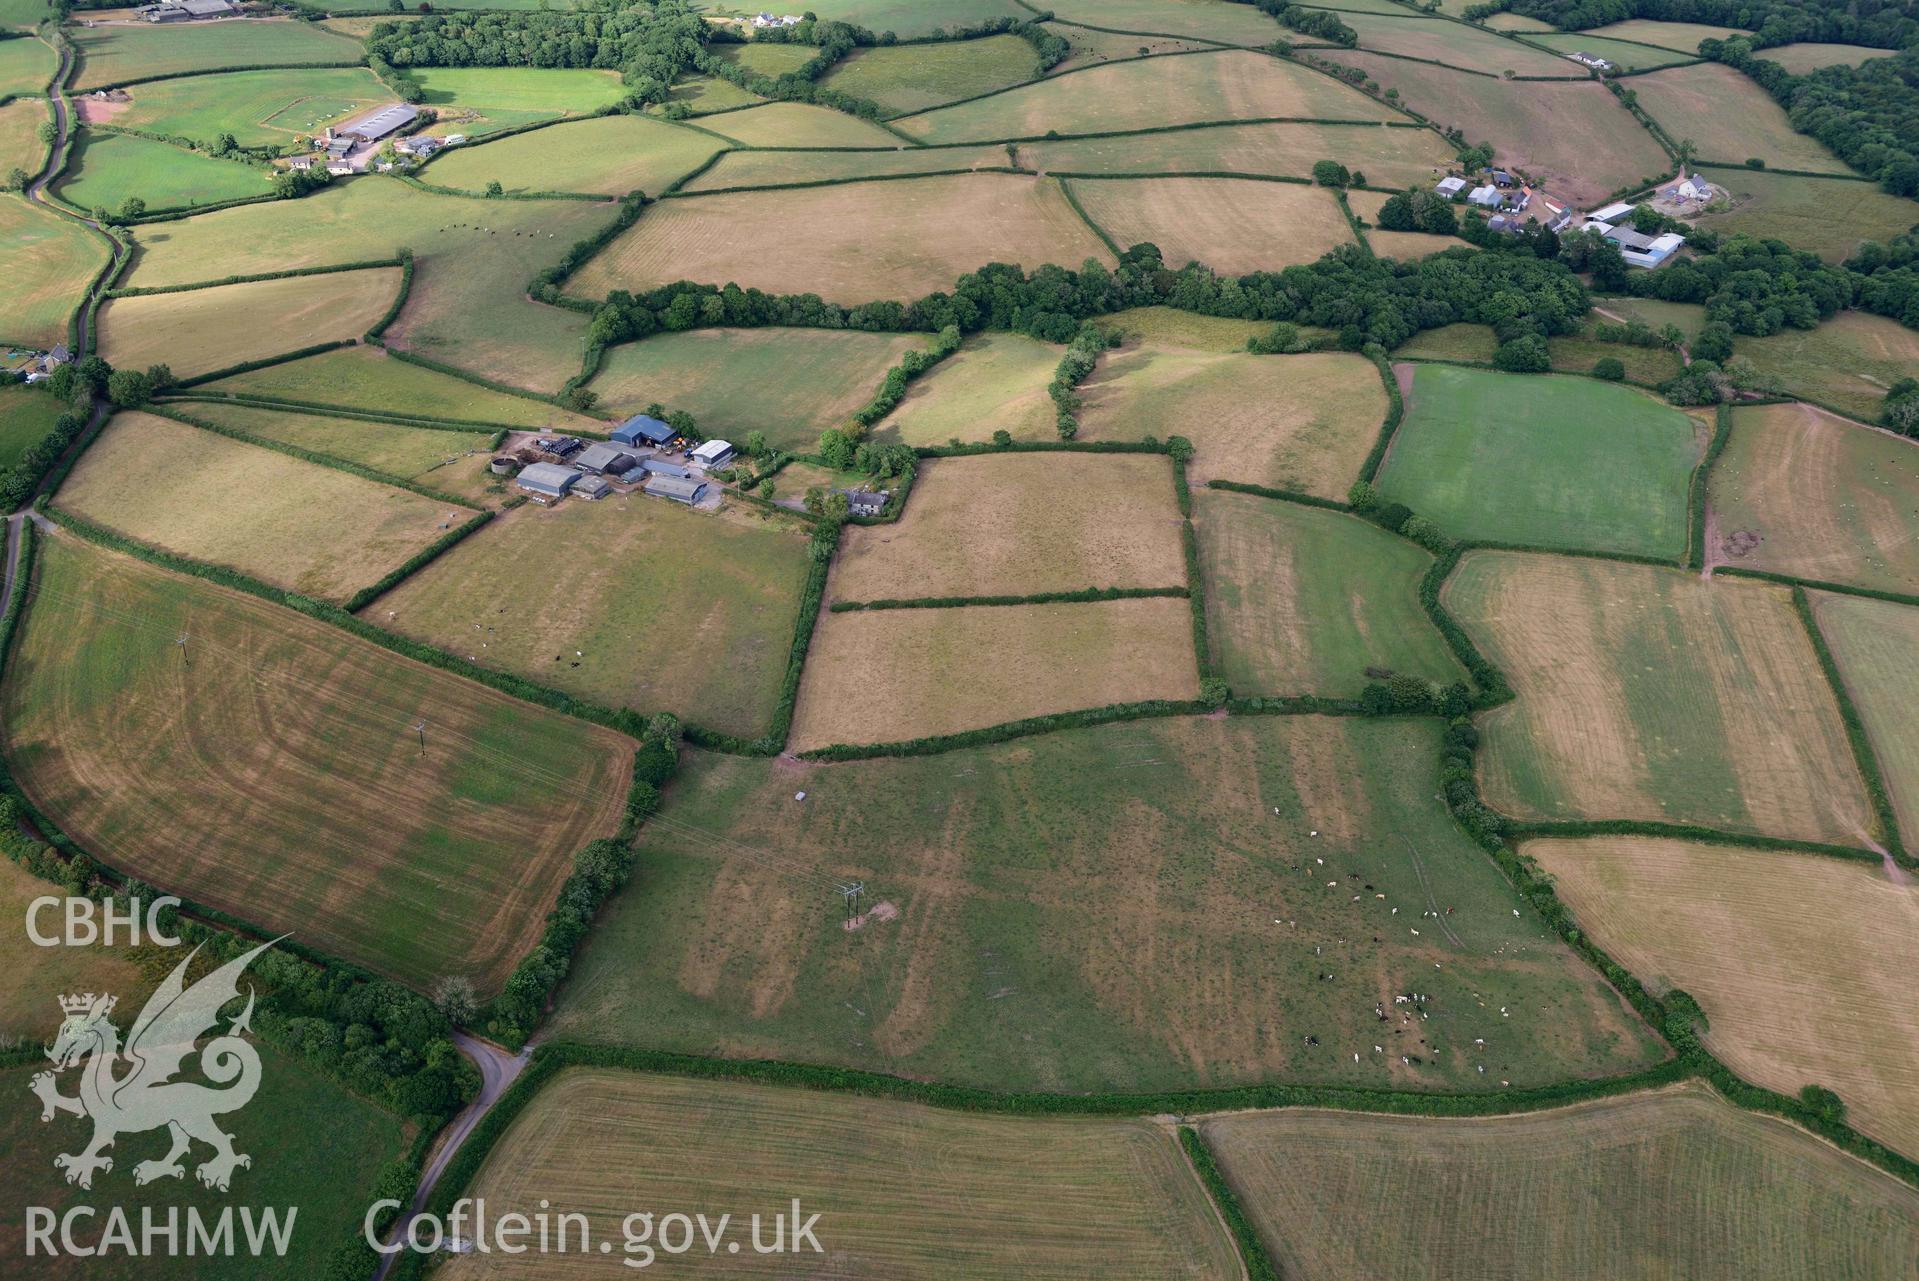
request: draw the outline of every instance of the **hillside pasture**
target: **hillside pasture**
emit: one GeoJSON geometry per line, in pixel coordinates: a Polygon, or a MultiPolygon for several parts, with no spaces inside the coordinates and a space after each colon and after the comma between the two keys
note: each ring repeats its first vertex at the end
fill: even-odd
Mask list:
{"type": "Polygon", "coordinates": [[[854,601],[886,598],[1027,595],[1105,587],[1173,587],[1186,582],[1171,464],[1161,455],[1038,453],[928,459],[922,463],[903,514],[896,522],[845,529],[828,589],[832,599],[854,601]]]}
{"type": "Polygon", "coordinates": [[[1760,57],[1778,64],[1794,75],[1804,75],[1828,66],[1840,65],[1857,66],[1875,59],[1894,56],[1897,50],[1836,43],[1800,42],[1765,49],[1759,53],[1760,57]]]}
{"type": "Polygon", "coordinates": [[[0,299],[0,340],[45,349],[68,338],[68,320],[82,300],[92,276],[109,261],[105,239],[76,221],[29,203],[15,194],[0,194],[0,271],[7,283],[4,299],[0,299]]]}
{"type": "Polygon", "coordinates": [[[827,108],[796,102],[777,102],[732,112],[703,126],[749,147],[899,147],[900,139],[879,126],[855,116],[827,108]]]}
{"type": "Polygon", "coordinates": [[[1909,1103],[1919,1085],[1919,1061],[1905,1051],[1919,1035],[1919,1008],[1909,980],[1919,954],[1919,889],[1891,881],[1872,863],[1648,838],[1613,837],[1578,841],[1532,841],[1523,847],[1555,878],[1558,892],[1596,943],[1658,993],[1679,987],[1697,999],[1709,1022],[1704,1044],[1736,1072],[1760,1086],[1793,1095],[1809,1083],[1831,1088],[1846,1102],[1849,1123],[1908,1155],[1919,1150],[1919,1121],[1909,1103]]]}
{"type": "Polygon", "coordinates": [[[61,506],[97,524],[176,554],[233,568],[277,587],[337,603],[376,581],[473,513],[469,510],[157,416],[125,411],[118,413],[73,469],[57,496],[61,506]]]}
{"type": "Polygon", "coordinates": [[[1812,330],[1786,329],[1764,338],[1741,338],[1737,352],[1751,359],[1759,370],[1777,380],[1789,394],[1820,402],[1863,421],[1876,421],[1887,389],[1901,378],[1911,377],[1919,364],[1919,334],[1892,319],[1846,309],[1812,330]]]}
{"type": "Polygon", "coordinates": [[[34,445],[47,435],[66,408],[65,404],[52,395],[44,386],[30,386],[16,382],[0,384],[0,468],[12,467],[34,445]]]}
{"type": "MultiPolygon", "coordinates": [[[[1249,340],[1270,332],[1272,325],[1253,319],[1211,316],[1161,305],[1125,309],[1099,317],[1100,327],[1119,332],[1125,342],[1227,354],[1243,352],[1249,340]]],[[[1315,332],[1311,326],[1301,326],[1302,333],[1310,337],[1315,332]]]]}
{"type": "Polygon", "coordinates": [[[762,103],[767,101],[717,75],[694,75],[685,77],[675,83],[668,95],[668,103],[684,104],[693,117],[731,111],[735,109],[762,103]]]}
{"type": "Polygon", "coordinates": [[[1067,57],[1045,74],[1055,76],[1108,62],[1146,56],[1191,52],[1212,47],[1208,42],[1195,37],[1163,36],[1145,36],[1130,33],[1102,31],[1087,27],[1050,22],[1042,24],[1042,29],[1067,41],[1070,47],[1067,57]]]}
{"type": "Polygon", "coordinates": [[[1043,172],[1087,174],[1221,172],[1305,178],[1317,160],[1336,157],[1352,167],[1363,169],[1370,181],[1386,186],[1406,187],[1432,179],[1451,160],[1450,150],[1428,130],[1393,127],[1384,123],[1326,124],[1295,122],[1225,125],[1166,133],[1019,143],[1021,164],[1043,172]]]}
{"type": "Polygon", "coordinates": [[[909,351],[925,348],[923,336],[814,329],[744,329],[710,328],[658,335],[612,348],[589,386],[610,410],[626,417],[654,403],[693,414],[703,432],[742,444],[748,432],[763,431],[771,448],[789,452],[813,452],[822,430],[849,425],[851,415],[871,398],[889,370],[909,351]]]}
{"type": "MultiPolygon", "coordinates": [[[[1087,603],[822,613],[806,662],[787,750],[801,753],[837,744],[869,744],[944,735],[1022,719],[1102,706],[1159,699],[1190,700],[1199,696],[1188,602],[1179,598],[1137,598],[1087,603]]],[[[909,581],[890,594],[919,590],[909,581]]]]}
{"type": "Polygon", "coordinates": [[[1357,697],[1373,671],[1387,670],[1446,684],[1464,675],[1418,602],[1418,582],[1433,560],[1424,550],[1357,517],[1243,494],[1201,489],[1193,499],[1213,661],[1236,694],[1357,697]]]}
{"type": "MultiPolygon", "coordinates": [[[[549,1083],[507,1130],[476,1177],[472,1192],[503,1212],[537,1213],[540,1200],[585,1210],[592,1235],[619,1241],[625,1206],[680,1204],[693,1195],[712,1220],[730,1212],[742,1237],[748,1216],[794,1199],[821,1216],[818,1234],[837,1278],[920,1281],[960,1274],[982,1281],[1015,1281],[1085,1269],[1089,1275],[1139,1274],[1188,1281],[1225,1281],[1240,1274],[1235,1249],[1169,1131],[1146,1118],[1026,1118],[935,1109],[922,1105],[744,1083],[715,1083],[610,1070],[569,1070],[549,1083]],[[696,1173],[685,1163],[688,1152],[701,1154],[696,1173]],[[978,1231],[982,1216],[991,1216],[992,1232],[978,1231]]],[[[709,1259],[717,1276],[790,1276],[791,1259],[754,1258],[744,1252],[709,1259]]],[[[525,1270],[468,1253],[442,1268],[449,1281],[523,1274],[525,1270]]],[[[584,1275],[592,1263],[546,1268],[553,1275],[584,1275]]]]}
{"type": "Polygon", "coordinates": [[[195,402],[177,406],[187,416],[272,441],[340,459],[474,502],[484,502],[496,486],[503,495],[507,485],[484,468],[494,434],[409,427],[291,411],[206,402],[195,402]]]}
{"type": "MultiPolygon", "coordinates": [[[[64,1019],[64,1013],[49,995],[84,991],[112,992],[120,996],[122,1006],[137,1009],[153,983],[144,979],[140,963],[151,958],[151,950],[132,947],[42,947],[32,942],[24,927],[0,938],[0,964],[4,964],[10,981],[0,992],[0,1035],[19,1043],[50,1044],[64,1019]]],[[[10,858],[0,860],[0,909],[11,919],[25,922],[34,899],[65,894],[64,887],[34,875],[10,858]]],[[[0,1162],[7,1162],[5,1137],[0,1137],[0,1162]]],[[[14,1178],[22,1176],[25,1169],[6,1163],[14,1178]]],[[[7,1231],[0,1223],[0,1237],[7,1231]]]]}
{"type": "Polygon", "coordinates": [[[0,166],[9,171],[16,167],[31,174],[37,173],[46,160],[48,147],[37,135],[41,125],[50,118],[44,98],[20,98],[0,108],[0,166]]]}
{"type": "Polygon", "coordinates": [[[388,311],[400,286],[400,267],[292,277],[190,290],[110,299],[98,311],[100,354],[117,367],[139,369],[166,362],[177,377],[186,378],[327,342],[356,338],[388,311]]]}
{"type": "Polygon", "coordinates": [[[80,65],[73,87],[81,91],[134,79],[158,78],[233,67],[357,62],[364,54],[359,42],[309,23],[287,19],[154,24],[141,21],[72,27],[68,33],[79,53],[80,65]]]}
{"type": "Polygon", "coordinates": [[[555,117],[584,114],[616,104],[628,93],[616,71],[580,68],[490,67],[419,67],[408,69],[423,87],[423,104],[433,107],[454,131],[472,135],[555,117]]]}
{"type": "Polygon", "coordinates": [[[986,333],[968,338],[957,352],[911,384],[897,408],[873,428],[876,439],[900,441],[918,447],[944,444],[955,439],[967,442],[990,440],[995,432],[1005,430],[1017,440],[1041,440],[1055,437],[1057,411],[1047,391],[1063,348],[1011,333],[986,333]]]}
{"type": "Polygon", "coordinates": [[[1894,804],[1902,834],[1919,831],[1919,725],[1910,714],[1915,696],[1919,696],[1919,608],[1870,599],[1820,593],[1813,602],[1817,622],[1834,655],[1843,680],[1867,728],[1877,761],[1894,804]]]}
{"type": "MultiPolygon", "coordinates": [[[[1215,121],[1278,118],[1372,121],[1390,118],[1385,108],[1333,79],[1259,53],[1235,50],[1122,62],[1055,77],[997,95],[900,119],[896,127],[927,143],[944,143],[1042,137],[1052,131],[1067,135],[1215,121]]],[[[1254,11],[1249,15],[1277,30],[1265,16],[1254,11]]]]}
{"type": "Polygon", "coordinates": [[[1196,448],[1187,473],[1192,484],[1222,478],[1343,500],[1380,433],[1387,410],[1387,395],[1373,366],[1363,358],[1338,352],[1262,357],[1241,352],[1212,352],[1142,341],[1111,351],[1082,386],[1081,439],[1134,441],[1146,436],[1186,435],[1196,448]]]}
{"type": "Polygon", "coordinates": [[[1831,689],[1785,588],[1641,565],[1520,553],[1471,552],[1444,588],[1443,602],[1510,682],[1518,699],[1482,717],[1481,781],[1488,804],[1528,820],[1625,819],[1703,824],[1730,831],[1858,845],[1869,837],[1873,821],[1831,689]]]}
{"type": "Polygon", "coordinates": [[[774,293],[812,293],[848,305],[884,299],[906,300],[951,287],[960,275],[1015,254],[1030,265],[1111,259],[1101,242],[1072,209],[1054,180],[1003,174],[978,174],[839,185],[791,191],[727,193],[664,201],[652,207],[568,281],[569,294],[598,299],[616,289],[640,290],[683,279],[755,287],[774,293]],[[789,233],[800,226],[809,234],[794,240],[789,233]]]}
{"type": "Polygon", "coordinates": [[[936,6],[928,5],[922,0],[820,0],[807,7],[822,20],[849,22],[880,33],[891,31],[902,38],[927,36],[951,26],[955,28],[969,27],[992,19],[1009,17],[1024,21],[1030,14],[1012,0],[944,0],[936,6]]]}
{"type": "Polygon", "coordinates": [[[14,29],[34,27],[51,15],[51,7],[47,0],[0,0],[0,27],[14,29]]]}
{"type": "Polygon", "coordinates": [[[925,174],[1011,168],[1005,149],[997,146],[938,148],[857,149],[838,151],[796,150],[736,150],[723,155],[712,167],[689,181],[680,190],[695,193],[740,188],[832,182],[907,174],[925,174]]]}
{"type": "Polygon", "coordinates": [[[1159,246],[1166,266],[1176,269],[1190,262],[1202,262],[1222,275],[1233,276],[1310,262],[1339,246],[1353,244],[1353,232],[1331,193],[1315,187],[1237,178],[1175,177],[1168,178],[1072,180],[1071,189],[1089,219],[1123,249],[1148,241],[1159,246]]]}
{"type": "Polygon", "coordinates": [[[536,940],[575,850],[618,826],[630,771],[630,741],[412,662],[278,605],[97,549],[69,534],[43,544],[34,599],[4,689],[7,758],[25,793],[83,848],[117,870],[423,989],[445,974],[464,974],[489,995],[536,940]],[[423,719],[431,726],[424,756],[410,727],[423,719]],[[191,648],[184,663],[175,638],[184,632],[191,648]]]}
{"type": "Polygon", "coordinates": [[[1851,172],[1842,161],[1814,138],[1795,132],[1785,111],[1756,82],[1730,66],[1718,63],[1703,63],[1658,71],[1635,77],[1632,83],[1640,106],[1673,137],[1690,137],[1697,145],[1700,160],[1739,164],[1750,158],[1762,158],[1769,167],[1842,174],[1851,172]]]}
{"type": "Polygon", "coordinates": [[[1706,180],[1725,189],[1729,197],[1693,220],[1697,225],[1718,231],[1785,240],[1796,249],[1812,251],[1833,263],[1851,256],[1867,240],[1885,243],[1919,223],[1919,203],[1884,192],[1875,183],[1772,173],[1760,170],[1714,167],[1697,170],[1706,180]]]}
{"type": "MultiPolygon", "coordinates": [[[[1279,716],[1156,719],[1047,734],[989,747],[820,767],[701,754],[688,757],[667,796],[664,824],[642,833],[641,876],[602,913],[559,1000],[555,1036],[688,1052],[832,1063],[1005,1091],[1140,1091],[1279,1081],[1389,1088],[1477,1091],[1630,1071],[1662,1053],[1629,1009],[1550,933],[1432,796],[1437,723],[1279,716]],[[847,938],[834,883],[852,878],[899,912],[847,938]],[[1425,1017],[1381,1024],[1374,1005],[1408,990],[1426,994],[1425,1017]],[[1455,909],[1442,928],[1408,920],[1434,904],[1455,909]]],[[[961,684],[988,677],[1008,656],[993,664],[968,656],[961,684]]],[[[1015,609],[973,609],[902,614],[1006,615],[1015,609]]],[[[1053,642],[1052,663],[1070,669],[1073,651],[1053,642]]]]}
{"type": "Polygon", "coordinates": [[[742,44],[715,44],[711,51],[716,57],[739,66],[752,73],[774,78],[797,70],[817,55],[817,49],[809,45],[768,41],[756,39],[742,44]]]}
{"type": "Polygon", "coordinates": [[[367,621],[443,648],[490,669],[506,671],[601,704],[649,712],[669,710],[706,727],[751,738],[766,731],[784,674],[806,568],[806,541],[796,522],[751,510],[703,513],[637,494],[594,501],[573,500],[551,509],[528,505],[501,517],[365,608],[367,621]]]}
{"type": "Polygon", "coordinates": [[[1048,7],[1059,19],[1142,35],[1156,34],[1194,37],[1207,41],[1259,47],[1272,43],[1277,25],[1270,17],[1250,7],[1216,0],[1066,0],[1048,7]]]}
{"type": "MultiPolygon", "coordinates": [[[[1551,24],[1539,19],[1531,18],[1509,12],[1502,12],[1490,16],[1484,20],[1484,24],[1491,30],[1526,33],[1548,33],[1557,30],[1551,24]]],[[[1450,0],[1456,7],[1458,0],[1450,0]]],[[[1447,6],[1442,3],[1442,10],[1447,6]]]]}
{"type": "Polygon", "coordinates": [[[961,99],[971,98],[1032,79],[1038,74],[1035,48],[1019,35],[1001,34],[968,41],[855,49],[833,67],[820,82],[823,87],[873,101],[891,116],[919,111],[961,99]]]}
{"type": "Polygon", "coordinates": [[[1734,411],[1732,435],[1711,473],[1709,488],[1712,521],[1707,551],[1713,563],[1919,596],[1919,444],[1843,420],[1807,404],[1740,407],[1734,411]]]}
{"type": "Polygon", "coordinates": [[[1397,14],[1340,13],[1340,20],[1358,33],[1359,48],[1405,57],[1428,59],[1456,68],[1498,75],[1586,78],[1586,69],[1533,47],[1468,24],[1435,17],[1415,16],[1410,9],[1401,8],[1397,14]]]}
{"type": "Polygon", "coordinates": [[[1285,1277],[1308,1281],[1364,1276],[1429,1281],[1452,1277],[1546,1275],[1562,1278],[1686,1278],[1701,1281],[1812,1281],[1836,1276],[1894,1278],[1919,1265],[1919,1195],[1783,1120],[1740,1110],[1698,1083],[1531,1114],[1479,1119],[1390,1116],[1307,1109],[1228,1115],[1202,1122],[1202,1134],[1285,1277]],[[1354,1222],[1393,1224],[1391,1232],[1352,1231],[1354,1222]]]}
{"type": "MultiPolygon", "coordinates": [[[[127,90],[132,100],[125,104],[82,102],[79,118],[89,120],[97,110],[104,121],[122,127],[187,137],[200,144],[212,145],[222,133],[231,133],[242,146],[286,145],[297,136],[310,136],[365,109],[391,100],[391,92],[364,67],[242,71],[187,77],[135,85],[127,90]]],[[[202,26],[196,23],[188,34],[198,34],[202,26]]]]}
{"type": "Polygon", "coordinates": [[[1696,23],[1643,19],[1632,19],[1595,27],[1581,34],[1593,37],[1626,40],[1663,47],[1696,56],[1699,44],[1706,39],[1723,40],[1751,34],[1736,28],[1696,23]]]}
{"type": "Polygon", "coordinates": [[[455,147],[435,157],[423,176],[428,183],[481,192],[489,181],[498,181],[507,192],[544,190],[620,195],[639,190],[657,196],[663,189],[707,161],[724,144],[709,136],[650,117],[620,114],[555,125],[476,146],[455,147]]]}
{"type": "Polygon", "coordinates": [[[266,196],[273,190],[268,171],[129,135],[82,133],[56,188],[59,197],[80,208],[117,210],[130,196],[143,200],[150,211],[266,196]]]}
{"type": "MultiPolygon", "coordinates": [[[[1595,36],[1589,33],[1552,31],[1528,37],[1540,43],[1567,54],[1577,51],[1605,58],[1627,71],[1640,71],[1678,64],[1697,57],[1696,53],[1656,47],[1643,43],[1595,36]]],[[[1569,67],[1583,72],[1583,66],[1569,63],[1569,67]]]]}
{"type": "Polygon", "coordinates": [[[21,36],[0,40],[0,98],[12,95],[44,94],[56,69],[58,58],[50,46],[35,36],[21,36]]]}
{"type": "Polygon", "coordinates": [[[1694,418],[1637,390],[1590,380],[1518,375],[1437,365],[1416,366],[1406,411],[1376,482],[1381,494],[1434,521],[1453,537],[1552,547],[1615,551],[1678,558],[1686,547],[1689,479],[1703,452],[1702,427],[1694,418]]]}

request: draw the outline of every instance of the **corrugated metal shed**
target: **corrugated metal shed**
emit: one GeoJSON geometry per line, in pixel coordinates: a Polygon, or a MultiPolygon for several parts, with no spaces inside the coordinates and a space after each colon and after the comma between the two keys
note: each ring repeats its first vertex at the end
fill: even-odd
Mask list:
{"type": "Polygon", "coordinates": [[[639,414],[628,419],[611,433],[612,439],[620,444],[633,445],[643,441],[657,445],[668,443],[676,433],[668,424],[644,414],[639,414]]]}
{"type": "Polygon", "coordinates": [[[570,468],[550,463],[535,463],[525,468],[518,477],[518,483],[521,488],[551,497],[561,497],[582,478],[579,473],[570,468]]]}
{"type": "Polygon", "coordinates": [[[659,475],[682,478],[691,476],[691,472],[685,467],[655,459],[649,458],[642,460],[641,465],[648,473],[659,475]]]}
{"type": "Polygon", "coordinates": [[[414,122],[419,116],[418,109],[408,104],[395,103],[374,110],[357,117],[336,129],[336,134],[351,133],[370,140],[382,138],[414,122]]]}
{"type": "MultiPolygon", "coordinates": [[[[615,465],[631,459],[631,455],[614,445],[596,441],[571,460],[573,465],[585,471],[596,473],[614,469],[615,465]]],[[[623,465],[617,469],[625,470],[623,465]]]]}
{"type": "Polygon", "coordinates": [[[589,499],[598,499],[611,492],[611,484],[601,475],[587,475],[579,478],[572,487],[571,492],[574,496],[589,499]]]}
{"type": "Polygon", "coordinates": [[[647,482],[643,490],[648,496],[664,497],[692,505],[698,503],[703,497],[708,487],[706,482],[690,478],[654,475],[647,482]]]}

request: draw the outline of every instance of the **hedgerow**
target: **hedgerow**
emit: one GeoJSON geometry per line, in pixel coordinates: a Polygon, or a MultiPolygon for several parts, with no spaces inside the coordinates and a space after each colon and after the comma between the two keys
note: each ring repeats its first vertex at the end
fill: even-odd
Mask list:
{"type": "Polygon", "coordinates": [[[1133,588],[1106,587],[1019,595],[938,597],[869,600],[865,601],[836,601],[829,607],[829,613],[925,608],[991,607],[1060,603],[1088,603],[1125,599],[1186,597],[1190,593],[1185,587],[1133,588]]]}

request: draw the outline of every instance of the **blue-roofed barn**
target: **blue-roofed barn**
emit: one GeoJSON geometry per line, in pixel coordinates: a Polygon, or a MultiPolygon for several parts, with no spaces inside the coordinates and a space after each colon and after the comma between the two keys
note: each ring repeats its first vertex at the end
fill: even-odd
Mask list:
{"type": "Polygon", "coordinates": [[[617,443],[630,446],[640,444],[665,445],[677,434],[667,423],[644,414],[638,414],[628,419],[611,433],[611,439],[617,443]]]}

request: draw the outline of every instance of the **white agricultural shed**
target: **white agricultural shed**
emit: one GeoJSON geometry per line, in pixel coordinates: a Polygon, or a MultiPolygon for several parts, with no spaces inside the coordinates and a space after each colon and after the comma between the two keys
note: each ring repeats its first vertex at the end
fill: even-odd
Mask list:
{"type": "Polygon", "coordinates": [[[728,441],[714,438],[703,443],[692,451],[691,457],[694,462],[706,468],[722,466],[734,456],[734,448],[728,441]]]}

